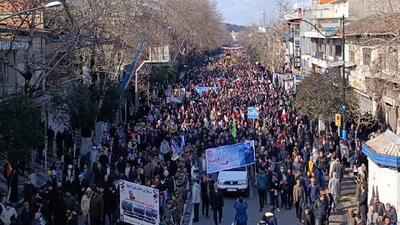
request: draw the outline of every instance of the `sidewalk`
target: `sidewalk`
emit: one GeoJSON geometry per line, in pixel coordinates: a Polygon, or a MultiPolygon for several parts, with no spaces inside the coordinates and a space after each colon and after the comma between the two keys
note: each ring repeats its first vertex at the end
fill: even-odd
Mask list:
{"type": "Polygon", "coordinates": [[[330,221],[329,225],[347,225],[348,211],[348,209],[352,208],[356,208],[356,200],[355,196],[356,190],[356,185],[352,172],[350,168],[346,168],[346,171],[343,179],[341,183],[341,196],[338,211],[330,216],[330,221]]]}
{"type": "MultiPolygon", "coordinates": [[[[47,171],[44,171],[44,165],[41,163],[34,163],[34,170],[36,173],[36,182],[35,186],[38,187],[42,186],[47,182],[48,178],[47,171]]],[[[16,208],[18,208],[23,202],[23,193],[24,185],[28,177],[27,173],[26,173],[22,175],[18,175],[18,188],[19,196],[20,200],[18,202],[10,204],[12,205],[16,208]]],[[[0,176],[0,193],[3,195],[7,195],[8,193],[7,181],[6,180],[1,174],[0,176]]],[[[58,159],[50,158],[48,160],[49,165],[57,160],[58,159]]]]}

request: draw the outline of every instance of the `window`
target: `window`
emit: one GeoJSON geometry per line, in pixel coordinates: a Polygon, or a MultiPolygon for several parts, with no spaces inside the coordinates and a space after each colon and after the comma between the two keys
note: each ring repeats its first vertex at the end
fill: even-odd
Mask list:
{"type": "Polygon", "coordinates": [[[365,65],[370,66],[371,62],[371,49],[369,48],[364,48],[362,49],[362,53],[363,65],[365,65]]]}
{"type": "Polygon", "coordinates": [[[336,58],[341,57],[342,57],[342,46],[340,45],[335,45],[335,56],[336,58]]]}
{"type": "Polygon", "coordinates": [[[386,60],[386,69],[396,71],[398,68],[398,52],[396,48],[392,47],[391,46],[388,50],[388,52],[386,60]]]}
{"type": "Polygon", "coordinates": [[[355,63],[355,52],[354,51],[350,51],[349,58],[350,58],[350,62],[355,63]]]}

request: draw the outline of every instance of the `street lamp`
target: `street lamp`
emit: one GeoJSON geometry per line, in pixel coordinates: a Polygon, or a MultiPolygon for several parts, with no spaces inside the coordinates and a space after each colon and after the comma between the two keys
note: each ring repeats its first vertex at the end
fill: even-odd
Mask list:
{"type": "Polygon", "coordinates": [[[8,19],[24,14],[32,12],[37,10],[44,9],[54,8],[59,7],[63,5],[60,1],[54,1],[47,3],[47,4],[32,8],[18,12],[0,19],[0,23],[1,22],[8,19]]]}

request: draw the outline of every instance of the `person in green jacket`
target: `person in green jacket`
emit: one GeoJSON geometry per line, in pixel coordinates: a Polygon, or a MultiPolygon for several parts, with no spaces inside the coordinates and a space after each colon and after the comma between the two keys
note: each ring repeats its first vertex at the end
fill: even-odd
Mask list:
{"type": "Polygon", "coordinates": [[[265,172],[261,169],[257,175],[256,179],[257,183],[257,187],[259,196],[260,212],[262,211],[266,201],[266,196],[267,178],[265,172]]]}

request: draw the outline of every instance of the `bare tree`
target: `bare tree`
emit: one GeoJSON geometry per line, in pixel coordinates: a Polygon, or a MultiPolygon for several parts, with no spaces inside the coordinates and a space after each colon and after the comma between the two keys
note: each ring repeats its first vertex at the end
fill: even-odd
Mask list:
{"type": "MultiPolygon", "coordinates": [[[[178,49],[183,41],[186,47],[191,47],[200,50],[212,49],[222,45],[226,33],[221,22],[221,18],[214,5],[207,0],[192,1],[186,0],[118,0],[114,1],[104,0],[63,0],[64,9],[60,11],[45,11],[40,23],[30,22],[30,15],[21,15],[17,23],[10,26],[13,32],[19,32],[27,27],[30,34],[30,42],[36,38],[44,38],[57,40],[61,43],[58,47],[46,53],[46,55],[29,54],[25,61],[27,66],[25,70],[16,69],[26,80],[27,88],[32,92],[39,88],[43,82],[52,78],[58,82],[60,77],[69,77],[73,80],[80,80],[82,76],[82,70],[84,66],[88,67],[94,84],[99,75],[113,75],[104,77],[112,78],[121,72],[123,64],[130,63],[139,43],[146,37],[150,38],[153,44],[171,44],[173,48],[178,49]],[[33,80],[31,73],[37,73],[33,80]]],[[[0,0],[7,3],[9,7],[4,10],[15,12],[25,9],[29,9],[44,3],[40,0],[0,0]]],[[[30,44],[30,50],[34,48],[30,44]]],[[[8,66],[13,67],[10,62],[8,66]]]]}

